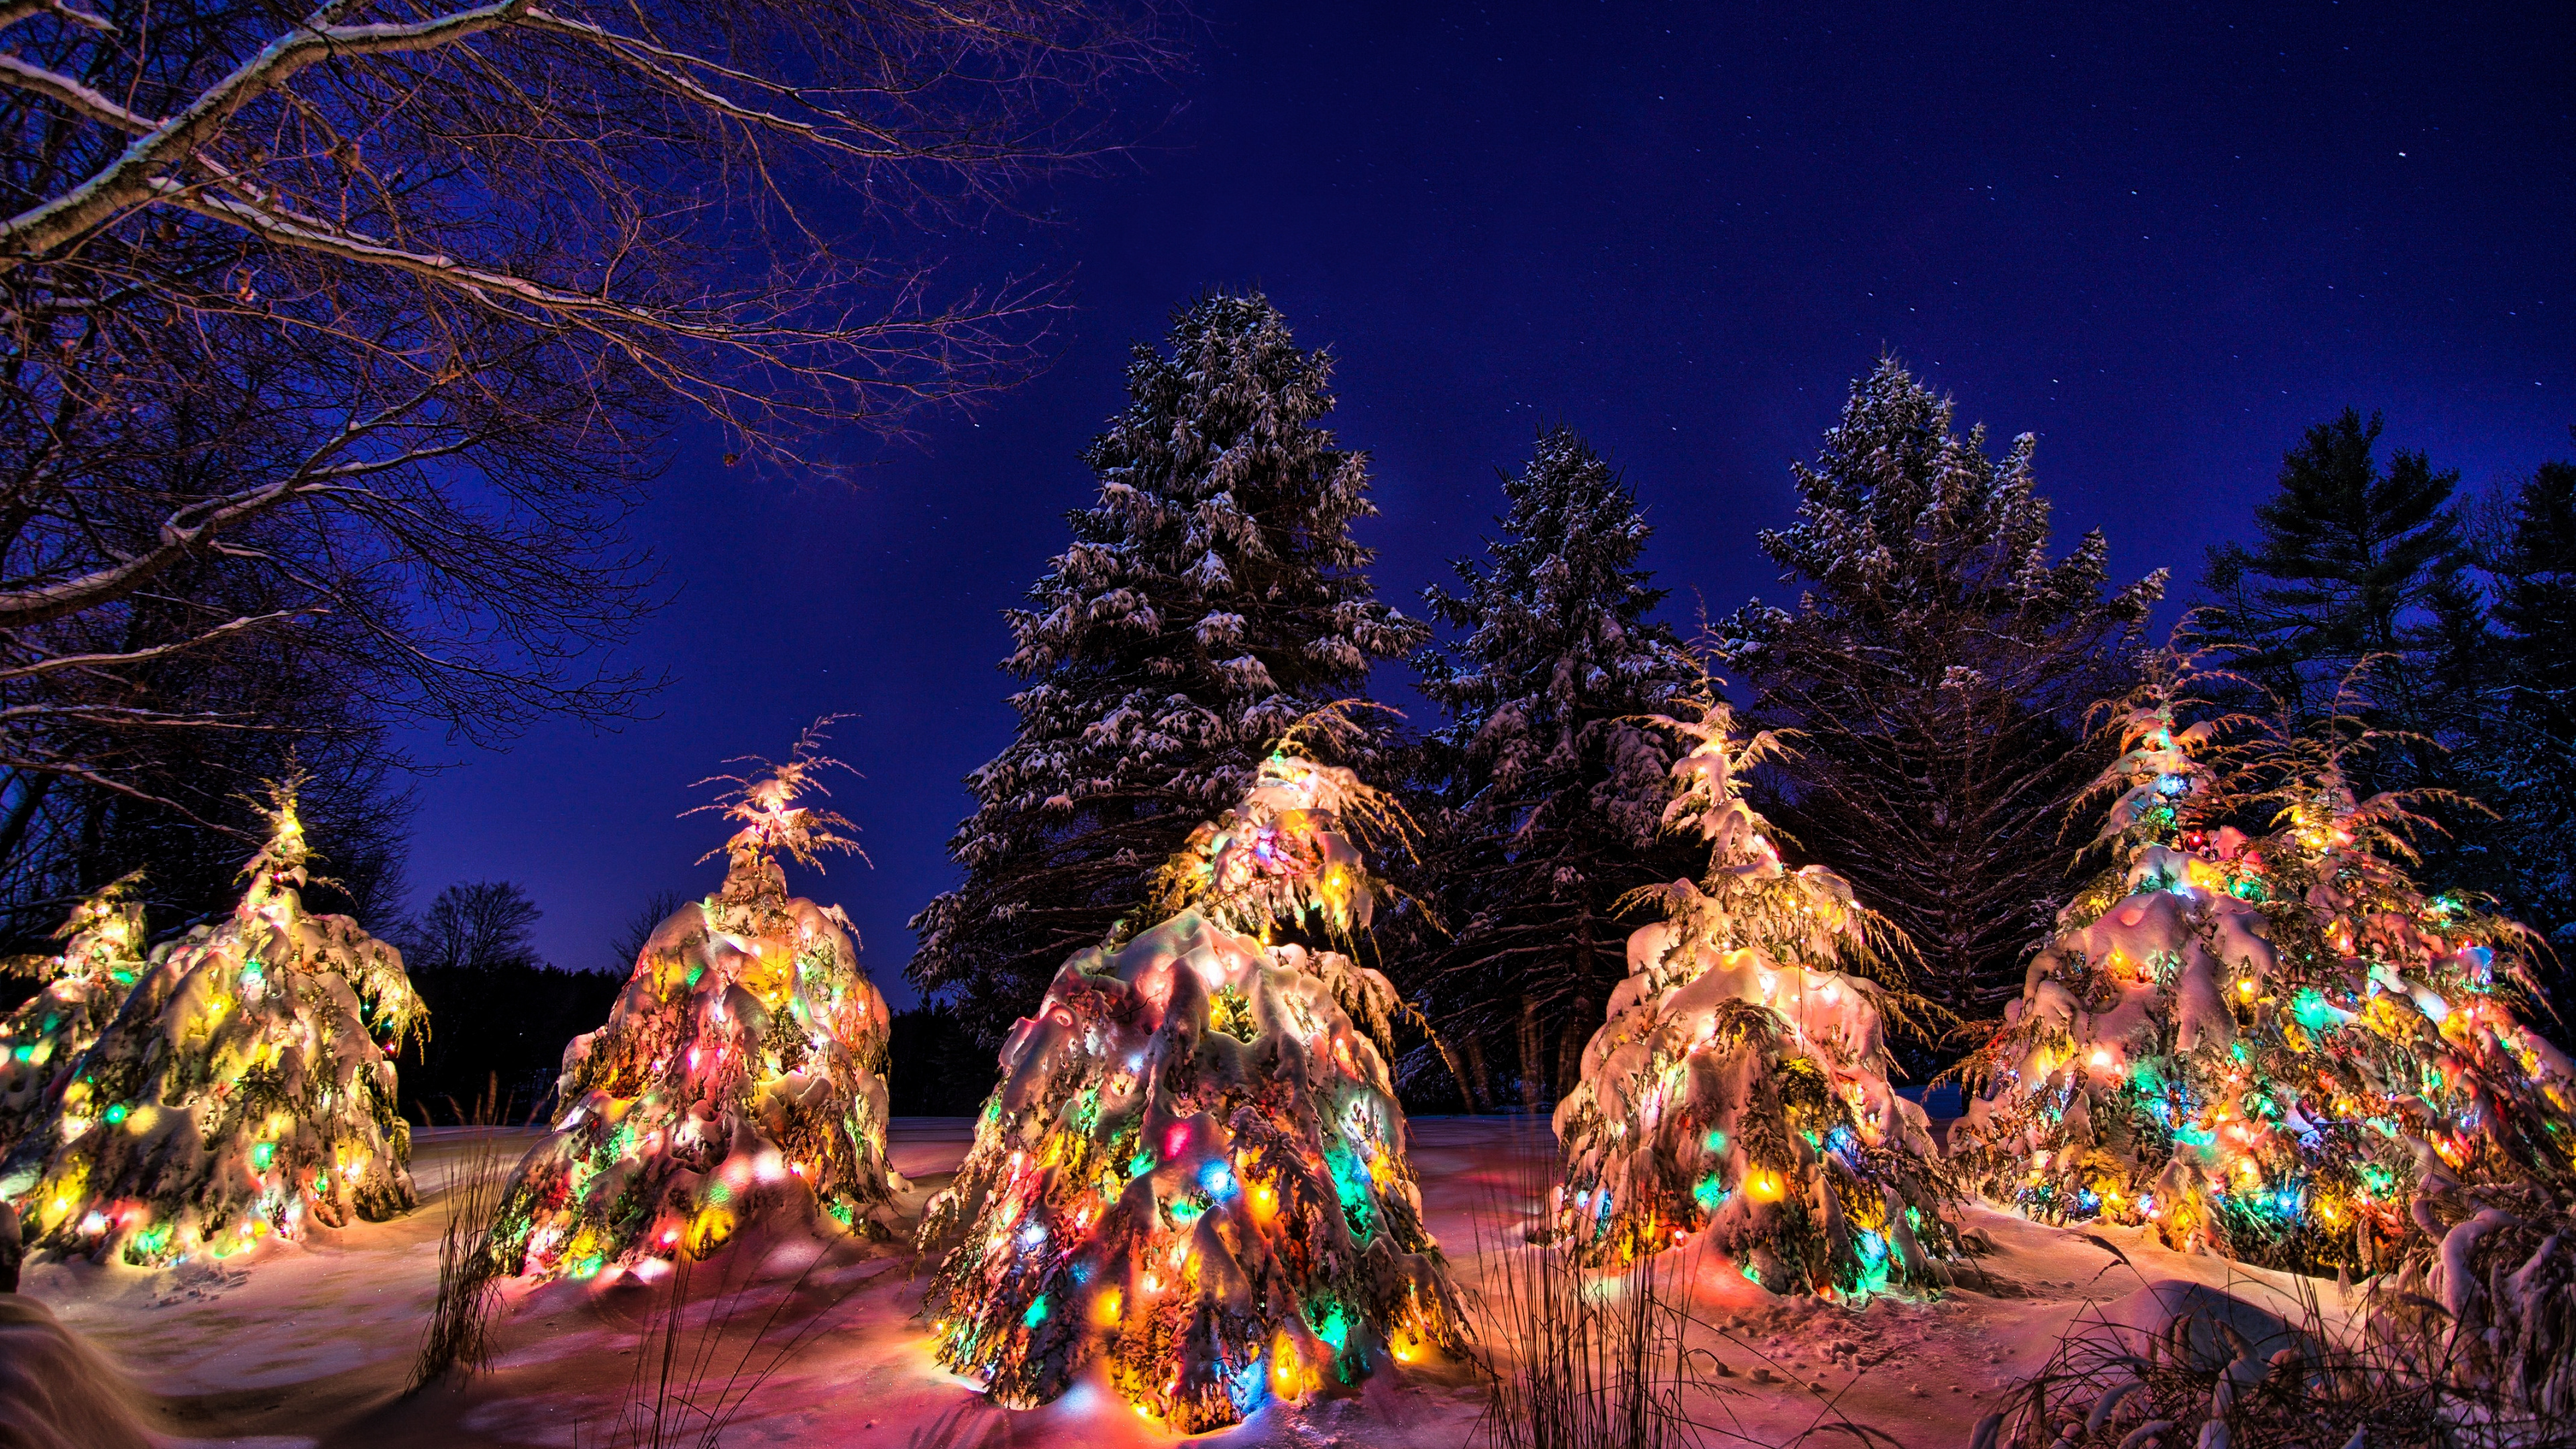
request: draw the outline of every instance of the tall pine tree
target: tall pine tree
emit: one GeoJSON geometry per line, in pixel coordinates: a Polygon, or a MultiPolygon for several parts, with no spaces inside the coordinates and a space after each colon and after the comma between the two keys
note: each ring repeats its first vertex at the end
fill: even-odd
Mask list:
{"type": "Polygon", "coordinates": [[[2424,452],[2397,448],[2380,458],[2383,418],[2348,408],[2308,431],[2283,459],[2276,492],[2256,507],[2254,546],[2230,543],[2211,549],[2201,585],[2216,602],[2194,614],[2194,628],[2270,698],[2231,700],[2266,713],[2278,707],[2301,729],[2325,722],[2349,675],[2367,702],[2363,721],[2397,737],[2354,762],[2355,785],[2365,796],[2385,790],[2426,790],[2423,812],[2434,828],[2418,833],[2423,879],[2513,898],[2517,869],[2488,805],[2462,803],[2448,791],[2478,799],[2509,788],[2496,775],[2500,750],[2513,733],[2484,602],[2468,571],[2475,559],[2457,503],[2458,471],[2435,469],[2424,452]]]}
{"type": "Polygon", "coordinates": [[[919,944],[907,974],[926,991],[948,993],[965,1026],[990,1043],[1035,1004],[1067,956],[1100,941],[1144,899],[1146,875],[1178,849],[1193,827],[1239,797],[1268,745],[1304,716],[1363,690],[1372,660],[1401,658],[1425,638],[1425,627],[1378,602],[1364,571],[1374,554],[1351,538],[1351,524],[1373,514],[1365,454],[1341,448],[1321,422],[1332,406],[1329,354],[1298,349],[1278,309],[1255,293],[1207,296],[1177,314],[1163,354],[1139,344],[1127,376],[1131,402],[1084,454],[1100,483],[1095,504],[1069,514],[1074,539],[1029,593],[1030,606],[1007,615],[1017,646],[1002,667],[1030,682],[1011,701],[1020,721],[1012,744],[967,779],[978,804],[949,844],[966,878],[912,920],[919,944]]]}
{"type": "Polygon", "coordinates": [[[2454,756],[2471,791],[2497,813],[2493,821],[2463,820],[2458,848],[2470,882],[2501,897],[2509,913],[2548,935],[2563,962],[2576,958],[2576,844],[2566,826],[2576,815],[2576,462],[2546,462],[2506,494],[2502,526],[2482,560],[2495,585],[2492,613],[2498,649],[2487,674],[2504,686],[2488,727],[2454,756]]]}
{"type": "Polygon", "coordinates": [[[1626,972],[1626,929],[1615,923],[1613,905],[1631,889],[1694,873],[1691,851],[1657,843],[1672,747],[1637,717],[1666,709],[1673,691],[1699,673],[1667,627],[1647,617],[1664,596],[1638,562],[1650,531],[1629,488],[1579,436],[1562,426],[1541,431],[1532,461],[1503,487],[1510,507],[1483,560],[1455,561],[1463,592],[1424,591],[1434,617],[1465,633],[1453,648],[1418,655],[1422,691],[1450,721],[1424,743],[1433,803],[1426,860],[1433,899],[1455,936],[1413,961],[1407,983],[1426,993],[1475,1093],[1491,1093],[1495,1068],[1512,1072],[1527,1106],[1553,1100],[1573,1084],[1581,1048],[1626,972]]]}
{"type": "MultiPolygon", "coordinates": [[[[2481,693],[2461,686],[2478,669],[2483,639],[2480,598],[2463,571],[2472,560],[2453,501],[2460,477],[2456,470],[2436,471],[2422,451],[2393,450],[2384,468],[2376,455],[2383,419],[2349,410],[2308,430],[2299,446],[2285,455],[2276,493],[2254,509],[2258,537],[2252,549],[2232,542],[2212,550],[2201,582],[2217,603],[2198,617],[2206,639],[2233,648],[2230,668],[2262,685],[2304,721],[2320,717],[2349,670],[2372,659],[2367,686],[2383,725],[2449,743],[2476,729],[2481,693]]],[[[2373,770],[2412,776],[2370,783],[2448,784],[2435,750],[2421,744],[2381,752],[2373,770]]]]}
{"type": "Polygon", "coordinates": [[[1760,535],[1766,553],[1803,592],[1794,611],[1751,602],[1723,623],[1721,654],[1754,697],[1761,724],[1803,731],[1772,817],[1805,849],[1831,862],[1910,937],[1924,959],[1923,994],[1961,1017],[1988,1016],[2019,989],[2021,957],[2066,890],[2073,849],[2059,834],[2064,806],[2103,764],[2081,725],[2091,703],[2125,689],[2139,632],[2167,579],[2162,571],[2108,592],[2106,540],[2095,530],[2062,559],[2050,559],[2050,508],[2032,474],[2033,438],[2022,434],[2001,460],[1987,457],[1982,425],[1961,439],[1952,432],[1953,407],[1889,357],[1856,386],[1812,466],[1792,466],[1801,507],[1795,527],[1760,535]]]}

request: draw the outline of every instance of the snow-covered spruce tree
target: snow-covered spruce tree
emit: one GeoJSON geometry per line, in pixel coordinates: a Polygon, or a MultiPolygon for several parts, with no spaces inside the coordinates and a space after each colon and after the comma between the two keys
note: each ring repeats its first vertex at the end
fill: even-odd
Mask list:
{"type": "Polygon", "coordinates": [[[717,893],[682,906],[651,933],[606,1024],[566,1048],[553,1135],[530,1150],[506,1188],[488,1241],[491,1268],[508,1276],[583,1278],[656,1260],[709,1256],[747,1226],[819,1231],[822,1218],[882,1238],[895,1224],[892,1196],[907,1186],[886,1162],[884,1062],[889,1012],[859,965],[855,932],[842,910],[788,895],[779,856],[816,868],[822,850],[855,850],[845,817],[798,801],[821,790],[813,775],[838,763],[819,753],[829,718],[807,730],[786,762],[758,761],[764,772],[715,778],[734,787],[714,806],[740,826],[720,850],[729,867],[717,893]]]}
{"type": "Polygon", "coordinates": [[[2022,954],[2061,896],[2072,853],[2057,828],[2065,804],[2101,766],[2082,724],[2093,700],[2123,690],[2137,632],[2165,585],[2163,571],[2106,594],[2107,545],[2097,530],[2061,560],[2049,559],[2050,509],[2032,474],[2033,438],[2023,434],[2000,461],[1986,456],[1982,426],[1962,439],[1951,432],[1953,407],[1888,357],[1858,383],[1813,464],[1792,469],[1801,502],[1796,526],[1760,535],[1765,552],[1804,590],[1794,611],[1751,603],[1721,624],[1722,658],[1755,693],[1754,716],[1804,735],[1774,812],[1791,836],[1832,861],[1916,943],[1927,965],[1923,994],[1962,1017],[1989,1016],[2014,993],[2022,954]]]}
{"type": "Polygon", "coordinates": [[[396,1215],[414,1205],[408,1128],[398,1114],[394,1052],[424,1016],[395,950],[343,916],[306,913],[300,891],[312,884],[295,779],[271,786],[268,841],[246,866],[247,888],[230,918],[163,945],[44,1115],[0,1164],[0,1196],[17,1205],[30,1245],[149,1266],[237,1254],[273,1233],[287,1238],[396,1215]]]}
{"type": "Polygon", "coordinates": [[[1011,746],[968,778],[978,806],[949,844],[966,878],[912,921],[920,944],[907,972],[924,990],[946,994],[968,1027],[990,1043],[1032,1007],[1067,954],[1098,942],[1140,903],[1143,880],[1197,824],[1239,796],[1249,780],[1243,764],[1313,710],[1363,691],[1371,661],[1400,657],[1423,641],[1423,627],[1375,601],[1350,525],[1371,515],[1365,455],[1340,448],[1320,422],[1331,408],[1328,353],[1299,351],[1276,307],[1257,295],[1209,295],[1177,314],[1164,356],[1140,344],[1127,378],[1131,403],[1084,455],[1100,482],[1096,502],[1070,515],[1074,539],[1009,619],[1017,646],[1003,667],[1029,682],[1011,701],[1020,721],[1011,746]]]}
{"type": "Polygon", "coordinates": [[[11,964],[43,983],[38,993],[0,1022],[0,1159],[40,1120],[68,1081],[81,1054],[102,1035],[127,994],[145,970],[143,907],[133,896],[140,872],[122,877],[80,902],[58,934],[67,943],[58,954],[11,964]]]}
{"type": "MultiPolygon", "coordinates": [[[[2563,1221],[2576,1186],[2576,1068],[2516,1016],[2515,1001],[2529,989],[2530,933],[2447,894],[2427,895],[2408,875],[2409,795],[2356,796],[2348,777],[2353,754],[2375,743],[2347,694],[2324,727],[2269,726],[2236,743],[2221,732],[2259,722],[2202,715],[2190,659],[2162,661],[2111,721],[2122,753],[2085,799],[2115,797],[2097,841],[2114,860],[2066,909],[1999,1034],[1960,1068],[1975,1096],[1951,1135],[1952,1154],[1984,1194],[2042,1217],[2153,1225],[2166,1240],[2280,1268],[2366,1273],[2447,1264],[2458,1224],[2476,1220],[2462,1251],[2509,1216],[2522,1225],[2563,1221]],[[2252,836],[2228,821],[2270,817],[2252,836]]],[[[2576,1274],[2576,1249],[2557,1271],[2576,1274]]]]}
{"type": "Polygon", "coordinates": [[[1781,749],[1768,732],[1738,742],[1729,708],[1711,687],[1694,701],[1696,718],[1663,721],[1694,745],[1671,769],[1678,787],[1664,821],[1693,830],[1710,849],[1705,875],[1648,890],[1667,915],[1628,938],[1630,974],[1610,1000],[1608,1019],[1583,1051],[1581,1080],[1553,1115],[1566,1170],[1552,1202],[1556,1227],[1589,1261],[1619,1264],[1672,1246],[1698,1232],[1771,1291],[1869,1293],[1895,1284],[1925,1289],[1948,1281],[1939,1260],[1955,1253],[1955,1229],[1944,1211],[1950,1192],[1922,1109],[1890,1088],[1885,1020],[1905,1000],[1880,983],[1896,978],[1900,939],[1828,868],[1783,866],[1767,821],[1742,798],[1741,773],[1781,749]]]}
{"type": "Polygon", "coordinates": [[[1425,1228],[1407,1153],[1407,1130],[1382,1054],[1391,1015],[1404,1011],[1385,979],[1334,951],[1266,944],[1277,925],[1341,936],[1368,924],[1377,887],[1353,838],[1390,822],[1387,802],[1343,769],[1273,754],[1236,808],[1198,830],[1159,876],[1152,910],[1165,919],[1121,946],[1092,947],[1068,960],[1035,1013],[1015,1025],[1002,1052],[1003,1083],[983,1109],[971,1153],[922,1221],[922,1247],[947,1250],[930,1297],[942,1363],[983,1379],[1000,1402],[1023,1407],[1049,1400],[1092,1371],[1140,1410],[1187,1434],[1232,1423],[1270,1397],[1294,1399],[1365,1372],[1382,1352],[1401,1360],[1458,1347],[1458,1311],[1440,1254],[1425,1228]]]}
{"type": "Polygon", "coordinates": [[[1465,592],[1424,591],[1435,618],[1465,632],[1452,648],[1417,655],[1422,690],[1450,720],[1424,746],[1433,806],[1425,892],[1454,935],[1408,966],[1409,984],[1428,992],[1442,1034],[1469,1062],[1474,1091],[1486,1091],[1484,1063],[1516,1063],[1522,1097],[1533,1109],[1571,1087],[1582,1041],[1624,973],[1625,929],[1615,926],[1612,905],[1633,890],[1690,869],[1686,851],[1659,843],[1672,751],[1667,737],[1644,722],[1699,672],[1668,629],[1647,617],[1665,595],[1637,563],[1650,532],[1631,491],[1571,428],[1543,429],[1529,465],[1503,482],[1509,509],[1483,559],[1454,563],[1465,592]]]}

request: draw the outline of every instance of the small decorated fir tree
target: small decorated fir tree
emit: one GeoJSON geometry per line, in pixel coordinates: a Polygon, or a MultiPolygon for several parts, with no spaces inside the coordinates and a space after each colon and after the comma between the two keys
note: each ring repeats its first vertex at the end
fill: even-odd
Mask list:
{"type": "Polygon", "coordinates": [[[1661,721],[1696,743],[1672,768],[1681,790],[1665,811],[1666,828],[1687,825],[1711,846],[1706,876],[1640,892],[1661,901],[1668,918],[1630,935],[1630,975],[1611,998],[1608,1020],[1584,1050],[1581,1082],[1554,1113],[1566,1171],[1555,1202],[1556,1228],[1592,1262],[1624,1263],[1700,1234],[1774,1292],[1940,1285],[1955,1233],[1943,1210],[1948,1191],[1922,1109],[1891,1090],[1883,1021],[1899,1001],[1873,977],[1893,976],[1890,928],[1830,869],[1783,865],[1766,821],[1743,800],[1737,776],[1781,747],[1767,732],[1738,743],[1729,708],[1710,688],[1697,699],[1698,719],[1661,721]]]}
{"type": "Polygon", "coordinates": [[[2096,843],[2113,851],[2113,865],[2069,905],[1997,1035],[1961,1069],[1976,1093],[1951,1149],[1984,1194],[2046,1218],[2153,1225],[2167,1241],[2287,1269],[2377,1271],[2426,1260],[2452,1224],[2480,1212],[2485,1188],[2530,1189],[2546,1201],[2576,1189],[2569,1144],[2576,1141],[2576,1077],[2567,1057],[2517,1019],[2513,1002],[2528,985],[2528,932],[2451,896],[2425,894],[2407,874],[2410,796],[2355,797],[2345,770],[2352,753],[2374,743],[2345,697],[2323,733],[2265,732],[2241,746],[2224,738],[2243,718],[2192,720],[2192,660],[2167,658],[2113,720],[2123,752],[2088,797],[2117,796],[2096,843]],[[2230,817],[2270,828],[2250,837],[2230,817]]]}
{"type": "Polygon", "coordinates": [[[60,954],[12,963],[44,984],[37,994],[0,1022],[0,1158],[4,1156],[47,1110],[69,1080],[80,1055],[101,1036],[145,968],[142,904],[131,897],[142,873],[134,871],[103,888],[79,904],[56,936],[67,941],[60,954]]]}
{"type": "Polygon", "coordinates": [[[394,1052],[425,1015],[395,950],[343,916],[306,913],[299,892],[311,883],[294,779],[271,789],[269,839],[244,870],[249,885],[231,917],[161,947],[43,1116],[0,1164],[0,1194],[18,1206],[30,1245],[153,1267],[238,1253],[271,1234],[299,1239],[315,1228],[389,1218],[413,1206],[409,1131],[397,1112],[394,1052]]]}
{"type": "Polygon", "coordinates": [[[984,1108],[970,1154],[922,1223],[923,1246],[948,1250],[931,1293],[941,1362],[984,1379],[1001,1402],[1024,1407],[1052,1399],[1097,1360],[1129,1403],[1184,1433],[1229,1425],[1271,1397],[1293,1399],[1363,1374],[1382,1351],[1404,1359],[1458,1345],[1458,1311],[1441,1256],[1425,1228],[1381,1045],[1390,1015],[1405,1010],[1383,978],[1333,951],[1267,943],[1275,923],[1341,935],[1368,923],[1377,889],[1352,835],[1388,820],[1389,806],[1348,771],[1274,754],[1237,808],[1198,830],[1156,880],[1154,928],[1075,955],[1002,1050],[1003,1083],[984,1108]]]}
{"type": "Polygon", "coordinates": [[[860,967],[854,930],[841,910],[788,896],[779,855],[814,868],[823,849],[855,850],[843,816],[796,802],[820,788],[813,775],[838,763],[819,754],[828,718],[806,732],[789,759],[756,776],[717,777],[735,787],[714,807],[741,826],[724,847],[729,872],[716,895],[684,905],[652,932],[606,1025],[566,1048],[555,1132],[526,1156],[506,1190],[489,1239],[492,1266],[502,1274],[580,1278],[685,1252],[703,1258],[753,1222],[812,1228],[823,1217],[878,1237],[894,1225],[893,1196],[906,1186],[886,1163],[884,1062],[889,1012],[860,967]]]}

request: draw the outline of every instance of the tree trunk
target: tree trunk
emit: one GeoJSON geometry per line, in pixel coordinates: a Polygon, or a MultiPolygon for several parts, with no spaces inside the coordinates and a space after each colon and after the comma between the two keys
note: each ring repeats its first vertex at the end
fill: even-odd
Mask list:
{"type": "Polygon", "coordinates": [[[1582,1051],[1589,1038],[1588,1024],[1594,1015],[1590,1003],[1578,1000],[1568,1015],[1560,1032],[1556,1055],[1554,1082],[1554,1096],[1559,1102],[1579,1082],[1582,1051]]]}
{"type": "Polygon", "coordinates": [[[1521,1092],[1525,1109],[1534,1115],[1540,1110],[1543,1092],[1544,1072],[1537,1002],[1525,993],[1521,996],[1518,1041],[1521,1092]]]}
{"type": "Polygon", "coordinates": [[[1492,1111],[1492,1097],[1490,1089],[1490,1075],[1482,1047],[1481,1035],[1471,1035],[1466,1038],[1465,1051],[1467,1066],[1468,1099],[1470,1110],[1481,1114],[1492,1111]]]}
{"type": "Polygon", "coordinates": [[[21,788],[17,799],[9,806],[5,819],[0,821],[0,868],[14,860],[14,855],[37,811],[58,777],[50,774],[21,776],[21,788]]]}

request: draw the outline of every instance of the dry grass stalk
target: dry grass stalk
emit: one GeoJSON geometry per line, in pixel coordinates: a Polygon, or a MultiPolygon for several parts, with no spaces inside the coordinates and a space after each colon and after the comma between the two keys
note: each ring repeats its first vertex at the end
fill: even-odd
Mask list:
{"type": "Polygon", "coordinates": [[[492,1323],[499,1306],[499,1278],[488,1250],[489,1235],[513,1161],[504,1138],[506,1111],[499,1102],[496,1074],[470,1114],[459,1111],[459,1125],[467,1129],[463,1152],[445,1199],[445,1218],[439,1248],[439,1288],[406,1394],[417,1393],[452,1369],[468,1377],[489,1363],[492,1323]]]}
{"type": "MultiPolygon", "coordinates": [[[[1731,1402],[1751,1392],[1723,1381],[1736,1374],[1718,1351],[1721,1343],[1745,1360],[1780,1368],[1754,1345],[1693,1311],[1691,1286],[1703,1280],[1712,1252],[1695,1241],[1606,1273],[1587,1269],[1575,1244],[1547,1234],[1539,1208],[1556,1182],[1552,1144],[1521,1143],[1513,1182],[1494,1189],[1477,1221],[1476,1249],[1485,1271],[1480,1288],[1468,1293],[1473,1358],[1491,1394],[1475,1438],[1492,1449],[1690,1449],[1734,1444],[1790,1449],[1824,1436],[1867,1449],[1898,1444],[1886,1432],[1850,1419],[1831,1398],[1796,1410],[1805,1422],[1791,1426],[1747,1424],[1731,1402]],[[1492,1224],[1520,1225],[1493,1234],[1492,1224]]],[[[1783,1384],[1797,1381],[1784,1370],[1775,1375],[1783,1384]]]]}
{"type": "Polygon", "coordinates": [[[2265,1337],[2251,1337],[2212,1293],[2175,1290],[2182,1299],[2152,1330],[2079,1318],[2042,1370],[2008,1391],[2002,1407],[1975,1426],[1971,1449],[2376,1449],[2529,1449],[2576,1444],[2576,1423],[2531,1409],[2477,1367],[2474,1336],[2453,1333],[2439,1307],[2415,1297],[2400,1312],[2374,1298],[2341,1323],[2328,1318],[2313,1288],[2303,1287],[2298,1315],[2265,1337]]]}
{"type": "Polygon", "coordinates": [[[714,1290],[701,1296],[697,1313],[691,1314],[691,1286],[703,1265],[684,1252],[675,1259],[668,1288],[639,1325],[633,1375],[617,1413],[603,1425],[587,1418],[575,1428],[574,1449],[715,1449],[763,1384],[796,1354],[816,1339],[862,1284],[834,1285],[812,1313],[790,1326],[789,1313],[817,1280],[818,1269],[846,1264],[847,1243],[826,1244],[771,1301],[755,1326],[741,1334],[729,1309],[748,1289],[767,1255],[759,1245],[738,1241],[722,1255],[714,1290]]]}

